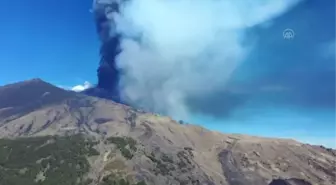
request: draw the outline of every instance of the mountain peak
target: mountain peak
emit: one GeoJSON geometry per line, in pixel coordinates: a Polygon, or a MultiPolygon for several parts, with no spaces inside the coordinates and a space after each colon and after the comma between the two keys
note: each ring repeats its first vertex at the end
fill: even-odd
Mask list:
{"type": "Polygon", "coordinates": [[[38,78],[34,78],[34,79],[18,82],[6,85],[0,87],[0,118],[6,115],[7,116],[21,112],[27,113],[27,111],[32,111],[41,106],[45,106],[57,103],[63,100],[74,96],[74,93],[65,90],[57,87],[53,85],[38,78]]]}
{"type": "Polygon", "coordinates": [[[30,82],[44,82],[47,83],[45,81],[40,78],[33,78],[25,81],[30,82]]]}
{"type": "Polygon", "coordinates": [[[39,78],[32,78],[32,79],[21,81],[8,84],[1,86],[0,85],[0,90],[4,88],[9,88],[18,87],[24,85],[28,85],[34,83],[48,83],[39,78]]]}
{"type": "MultiPolygon", "coordinates": [[[[78,152],[78,156],[85,160],[79,165],[88,164],[82,178],[74,178],[74,183],[78,179],[91,179],[91,185],[113,184],[117,174],[119,179],[128,177],[133,182],[145,181],[149,185],[159,185],[163,184],[172,185],[178,184],[193,185],[199,184],[210,185],[268,185],[300,185],[323,184],[330,185],[335,182],[335,151],[289,140],[265,138],[236,134],[226,134],[215,132],[192,125],[183,125],[170,118],[140,111],[128,106],[104,99],[96,98],[64,90],[39,79],[33,79],[0,87],[0,138],[14,138],[12,145],[3,148],[3,156],[10,154],[10,159],[4,162],[4,167],[11,167],[12,163],[16,163],[16,159],[21,157],[19,151],[29,151],[31,156],[40,156],[42,160],[50,158],[53,168],[46,167],[40,172],[45,174],[45,178],[50,180],[54,178],[47,170],[53,170],[62,165],[56,163],[50,156],[56,155],[60,149],[72,153],[68,155],[61,155],[64,159],[55,161],[67,161],[66,157],[78,152]],[[95,148],[95,158],[90,158],[81,152],[88,150],[88,146],[95,148]],[[45,153],[50,149],[54,149],[52,155],[45,153]],[[83,135],[84,139],[71,137],[78,135],[83,135]],[[30,137],[23,140],[17,139],[21,137],[30,137]],[[83,144],[88,140],[92,144],[83,144]],[[40,144],[34,145],[38,139],[40,144]],[[76,146],[82,142],[83,146],[76,146]]],[[[36,169],[42,169],[37,162],[41,159],[33,159],[29,164],[37,165],[36,169]]],[[[76,169],[71,166],[65,165],[71,173],[76,174],[76,169]]],[[[29,168],[20,163],[20,167],[15,166],[12,170],[29,168]]],[[[39,171],[32,175],[33,181],[38,176],[39,171]]],[[[8,177],[13,174],[6,171],[4,177],[8,177]]],[[[0,145],[9,142],[0,139],[0,145]]],[[[7,181],[0,180],[0,185],[7,181]]],[[[70,182],[71,175],[66,179],[70,182]]]]}

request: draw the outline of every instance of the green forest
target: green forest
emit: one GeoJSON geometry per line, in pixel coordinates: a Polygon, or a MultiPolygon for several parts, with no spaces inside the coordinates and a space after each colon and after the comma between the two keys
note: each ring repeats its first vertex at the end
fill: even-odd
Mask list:
{"type": "MultiPolygon", "coordinates": [[[[61,137],[57,136],[34,137],[28,138],[21,138],[13,140],[9,139],[0,139],[0,185],[48,185],[87,185],[92,184],[93,180],[91,179],[85,179],[85,174],[89,171],[90,166],[86,157],[99,155],[99,152],[92,147],[98,143],[90,139],[86,139],[83,135],[74,135],[61,137]]],[[[130,183],[122,179],[112,178],[108,176],[103,178],[99,185],[131,185],[130,183]]],[[[145,185],[144,181],[136,184],[139,185],[145,185]]]]}

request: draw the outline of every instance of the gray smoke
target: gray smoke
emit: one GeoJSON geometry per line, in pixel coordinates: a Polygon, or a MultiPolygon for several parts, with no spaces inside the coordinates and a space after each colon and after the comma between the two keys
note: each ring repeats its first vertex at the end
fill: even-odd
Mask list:
{"type": "Polygon", "coordinates": [[[125,101],[148,110],[164,113],[182,119],[187,119],[194,105],[201,106],[197,102],[206,102],[214,94],[220,97],[220,93],[226,91],[227,84],[234,72],[245,59],[253,45],[253,37],[247,37],[246,30],[256,25],[270,23],[271,20],[299,2],[299,0],[130,0],[122,2],[110,0],[96,0],[94,4],[94,10],[103,8],[112,26],[109,32],[110,37],[120,36],[120,52],[116,59],[116,67],[121,71],[119,89],[121,97],[125,101]],[[112,4],[119,4],[118,12],[107,8],[112,4]]]}

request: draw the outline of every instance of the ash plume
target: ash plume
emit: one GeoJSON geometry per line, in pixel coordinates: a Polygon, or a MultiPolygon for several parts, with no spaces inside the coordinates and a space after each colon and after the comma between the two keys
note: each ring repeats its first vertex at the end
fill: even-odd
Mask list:
{"type": "MultiPolygon", "coordinates": [[[[168,114],[182,119],[187,118],[197,101],[206,101],[213,94],[217,94],[226,90],[229,81],[235,71],[244,60],[253,47],[254,36],[247,34],[248,29],[257,25],[267,23],[299,2],[299,0],[205,0],[130,0],[126,1],[110,0],[94,0],[93,7],[98,33],[102,42],[100,66],[98,70],[98,88],[101,89],[113,99],[152,111],[168,114]]],[[[226,98],[229,102],[232,98],[226,98]]]]}

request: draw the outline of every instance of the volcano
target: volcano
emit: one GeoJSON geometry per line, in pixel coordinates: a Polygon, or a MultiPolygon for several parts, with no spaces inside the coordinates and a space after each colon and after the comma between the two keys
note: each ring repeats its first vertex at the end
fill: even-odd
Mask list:
{"type": "Polygon", "coordinates": [[[105,185],[109,184],[166,185],[298,185],[331,185],[335,183],[336,151],[322,146],[315,146],[301,143],[291,139],[264,138],[239,134],[226,134],[208,130],[199,126],[191,124],[182,124],[168,117],[136,109],[110,100],[93,97],[70,91],[66,91],[40,79],[33,79],[0,87],[0,184],[20,185],[25,184],[60,184],[105,185]]]}

